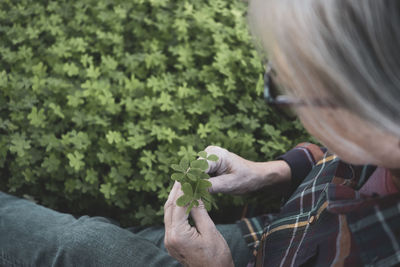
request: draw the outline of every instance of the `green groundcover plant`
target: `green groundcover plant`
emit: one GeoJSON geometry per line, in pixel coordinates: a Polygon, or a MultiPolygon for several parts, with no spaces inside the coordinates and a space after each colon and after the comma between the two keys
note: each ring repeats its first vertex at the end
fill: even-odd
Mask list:
{"type": "MultiPolygon", "coordinates": [[[[281,119],[262,100],[262,62],[253,46],[246,24],[246,3],[239,0],[196,0],[184,1],[162,0],[100,0],[60,1],[1,0],[0,5],[0,165],[1,171],[0,190],[29,198],[48,207],[78,215],[84,214],[108,216],[130,225],[161,223],[164,204],[172,184],[170,165],[185,157],[190,158],[209,145],[218,145],[251,160],[269,160],[284,152],[306,136],[298,122],[292,123],[281,119]]],[[[242,206],[246,197],[218,196],[216,200],[220,213],[232,206],[242,206]]]]}

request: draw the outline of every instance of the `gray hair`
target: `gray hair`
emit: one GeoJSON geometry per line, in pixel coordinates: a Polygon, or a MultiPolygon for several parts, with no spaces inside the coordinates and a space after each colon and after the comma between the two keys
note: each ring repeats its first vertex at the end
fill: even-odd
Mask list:
{"type": "MultiPolygon", "coordinates": [[[[281,82],[289,94],[309,100],[313,98],[329,99],[339,104],[370,123],[400,138],[400,1],[392,0],[252,0],[250,4],[249,18],[252,31],[265,50],[269,53],[268,57],[275,63],[281,82]]],[[[315,126],[322,123],[315,117],[310,119],[315,126]]],[[[362,149],[353,145],[353,149],[362,149]]]]}

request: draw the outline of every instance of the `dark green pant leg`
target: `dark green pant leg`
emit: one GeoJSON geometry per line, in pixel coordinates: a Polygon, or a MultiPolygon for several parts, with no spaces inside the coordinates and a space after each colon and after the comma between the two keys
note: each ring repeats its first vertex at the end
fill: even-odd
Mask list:
{"type": "Polygon", "coordinates": [[[251,251],[247,245],[242,235],[240,228],[235,224],[228,224],[224,225],[217,225],[217,228],[220,232],[227,242],[230,248],[234,262],[236,267],[242,267],[247,265],[251,257],[251,251]]]}
{"type": "Polygon", "coordinates": [[[148,240],[127,230],[114,225],[104,218],[83,216],[77,219],[68,214],[60,213],[25,200],[0,192],[0,266],[60,266],[111,267],[115,266],[122,267],[140,267],[145,266],[164,267],[180,266],[180,264],[167,253],[148,240]]]}

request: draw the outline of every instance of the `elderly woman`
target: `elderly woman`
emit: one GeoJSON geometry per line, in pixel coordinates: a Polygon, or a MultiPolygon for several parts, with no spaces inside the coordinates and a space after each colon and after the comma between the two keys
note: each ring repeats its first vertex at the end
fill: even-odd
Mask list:
{"type": "MultiPolygon", "coordinates": [[[[222,175],[212,179],[213,191],[229,193],[245,192],[277,184],[292,188],[291,195],[277,216],[261,222],[245,220],[243,224],[244,236],[251,246],[256,248],[250,265],[263,266],[330,266],[357,266],[361,265],[388,266],[400,264],[400,109],[400,2],[393,0],[308,0],[302,1],[280,0],[253,0],[250,9],[250,18],[254,32],[268,53],[275,71],[275,77],[270,70],[269,77],[280,83],[286,95],[273,98],[267,95],[273,104],[293,107],[307,130],[325,145],[329,152],[309,144],[303,144],[281,157],[283,162],[256,163],[247,161],[223,149],[210,146],[208,150],[218,155],[221,160],[210,171],[222,175]]],[[[204,210],[199,208],[191,212],[197,228],[189,226],[183,208],[174,205],[176,198],[180,195],[179,184],[175,184],[165,208],[165,244],[171,255],[189,266],[233,266],[232,257],[227,245],[204,210]]],[[[270,90],[273,85],[271,79],[268,84],[270,90]]]]}
{"type": "Polygon", "coordinates": [[[219,156],[220,160],[210,165],[212,192],[245,193],[268,187],[281,192],[287,198],[279,214],[246,219],[232,225],[216,226],[201,205],[190,212],[196,226],[190,225],[184,208],[176,205],[176,199],[182,194],[179,183],[175,184],[165,205],[165,229],[150,228],[136,233],[120,228],[103,218],[74,217],[52,211],[24,200],[0,193],[0,266],[25,265],[47,266],[51,265],[84,266],[174,266],[180,263],[189,266],[302,266],[391,266],[400,264],[400,77],[400,2],[395,0],[267,0],[253,0],[250,4],[250,18],[253,32],[269,56],[266,80],[266,98],[274,106],[293,107],[304,125],[326,148],[307,143],[301,144],[275,161],[261,163],[248,161],[222,148],[210,146],[206,150],[219,156]],[[281,85],[283,95],[276,95],[277,84],[281,85]]]}

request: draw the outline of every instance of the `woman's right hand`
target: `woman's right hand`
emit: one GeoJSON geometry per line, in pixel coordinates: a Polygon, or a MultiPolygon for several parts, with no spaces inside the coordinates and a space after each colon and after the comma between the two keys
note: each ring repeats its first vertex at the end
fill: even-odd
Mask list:
{"type": "Polygon", "coordinates": [[[209,154],[214,154],[218,156],[219,160],[216,162],[208,161],[209,167],[206,172],[212,176],[209,180],[212,184],[210,191],[212,193],[219,193],[242,194],[258,190],[267,186],[274,186],[278,185],[282,189],[282,193],[290,187],[290,183],[291,173],[289,165],[284,161],[280,160],[267,162],[255,162],[247,160],[223,148],[216,146],[209,146],[204,150],[209,154]]]}

